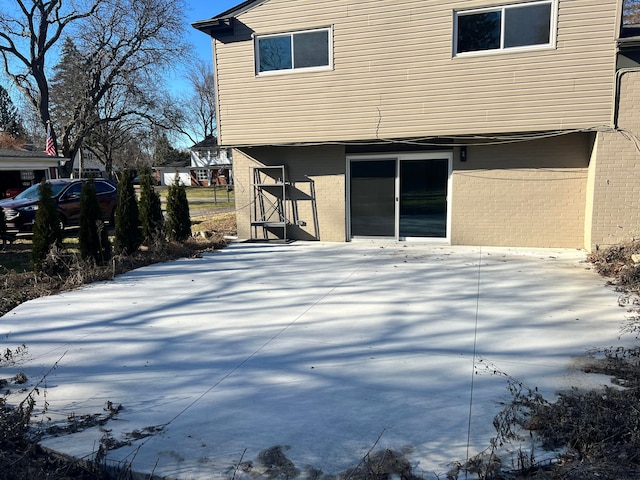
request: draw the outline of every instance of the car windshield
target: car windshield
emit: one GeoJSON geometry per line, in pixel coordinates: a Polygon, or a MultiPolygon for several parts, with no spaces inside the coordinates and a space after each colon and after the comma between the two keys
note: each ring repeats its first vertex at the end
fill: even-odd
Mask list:
{"type": "MultiPolygon", "coordinates": [[[[32,185],[32,186],[15,196],[15,200],[34,199],[39,199],[38,189],[40,184],[32,185]]],[[[52,189],[53,193],[53,197],[57,196],[62,190],[66,185],[65,183],[58,183],[56,184],[51,184],[52,189]]]]}

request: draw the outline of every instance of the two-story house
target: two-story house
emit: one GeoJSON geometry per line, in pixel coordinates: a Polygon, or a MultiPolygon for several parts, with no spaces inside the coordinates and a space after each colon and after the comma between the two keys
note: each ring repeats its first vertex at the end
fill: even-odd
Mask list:
{"type": "Polygon", "coordinates": [[[184,159],[177,159],[153,167],[156,174],[156,179],[159,185],[170,185],[174,183],[177,174],[179,181],[182,185],[197,186],[229,185],[233,184],[232,168],[233,164],[232,160],[231,149],[227,148],[219,148],[216,136],[211,136],[202,141],[195,144],[189,149],[189,157],[184,159]]]}
{"type": "Polygon", "coordinates": [[[216,136],[212,136],[194,145],[190,149],[190,163],[192,170],[192,186],[195,182],[199,185],[227,185],[232,183],[232,158],[231,149],[224,149],[219,147],[216,136]],[[193,176],[196,177],[194,182],[193,176]]]}
{"type": "Polygon", "coordinates": [[[233,149],[239,236],[243,238],[281,237],[339,242],[370,238],[509,246],[594,248],[640,234],[640,74],[637,36],[622,24],[622,0],[403,0],[252,0],[193,26],[213,37],[219,144],[233,149]]]}

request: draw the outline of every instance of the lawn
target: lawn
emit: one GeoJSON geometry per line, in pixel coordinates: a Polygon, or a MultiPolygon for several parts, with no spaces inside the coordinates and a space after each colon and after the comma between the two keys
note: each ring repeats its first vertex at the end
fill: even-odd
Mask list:
{"type": "MultiPolygon", "coordinates": [[[[203,199],[217,199],[216,203],[222,203],[226,202],[233,203],[235,199],[233,187],[224,186],[213,186],[211,187],[185,187],[187,197],[190,201],[194,200],[197,201],[203,199]]],[[[163,202],[166,201],[168,186],[156,187],[156,190],[160,195],[163,202]]]]}

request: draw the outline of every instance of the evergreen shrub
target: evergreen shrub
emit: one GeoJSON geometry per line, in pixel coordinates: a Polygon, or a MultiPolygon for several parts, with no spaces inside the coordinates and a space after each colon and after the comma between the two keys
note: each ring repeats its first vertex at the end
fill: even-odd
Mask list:
{"type": "Polygon", "coordinates": [[[183,241],[191,236],[191,224],[188,200],[187,199],[185,186],[180,184],[178,175],[176,172],[175,180],[173,184],[169,186],[167,198],[167,233],[170,240],[183,241]]]}
{"type": "Polygon", "coordinates": [[[94,261],[96,265],[104,265],[110,257],[111,253],[111,245],[109,241],[107,228],[103,220],[98,200],[95,184],[92,178],[84,182],[80,199],[80,215],[79,244],[80,254],[83,259],[89,259],[94,261]]]}
{"type": "Polygon", "coordinates": [[[143,242],[149,245],[164,240],[164,219],[161,206],[161,200],[159,195],[153,187],[153,181],[151,173],[147,172],[141,176],[140,186],[141,185],[139,209],[143,242]]]}
{"type": "Polygon", "coordinates": [[[125,171],[119,176],[118,187],[118,197],[115,215],[115,252],[118,254],[130,255],[136,252],[141,243],[139,212],[137,200],[131,178],[129,172],[125,171]]]}
{"type": "Polygon", "coordinates": [[[38,188],[39,199],[33,231],[31,261],[34,271],[40,271],[44,261],[53,246],[62,247],[63,233],[62,228],[53,197],[53,192],[50,183],[42,181],[38,188]]]}

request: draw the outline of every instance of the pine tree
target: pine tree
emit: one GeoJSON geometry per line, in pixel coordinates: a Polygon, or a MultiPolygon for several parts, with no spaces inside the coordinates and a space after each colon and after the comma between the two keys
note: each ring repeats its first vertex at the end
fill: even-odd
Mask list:
{"type": "Polygon", "coordinates": [[[138,206],[132,181],[129,172],[125,171],[120,175],[118,185],[118,199],[116,207],[115,220],[115,253],[128,255],[136,252],[141,243],[139,216],[138,206]]]}
{"type": "Polygon", "coordinates": [[[139,207],[143,241],[147,244],[151,244],[155,241],[164,239],[164,218],[162,212],[160,195],[154,190],[151,174],[147,172],[141,176],[141,183],[140,202],[139,207]]]}
{"type": "Polygon", "coordinates": [[[108,232],[105,223],[101,218],[101,212],[93,179],[89,178],[83,185],[80,200],[80,212],[79,247],[82,258],[87,259],[91,259],[98,265],[102,265],[109,259],[111,252],[111,247],[108,236],[108,232]]]}
{"type": "Polygon", "coordinates": [[[95,112],[86,108],[87,101],[90,97],[90,78],[91,66],[71,38],[67,37],[62,45],[59,62],[53,68],[54,74],[51,81],[51,94],[50,98],[53,117],[58,125],[64,126],[70,136],[77,136],[90,122],[95,112]]]}
{"type": "Polygon", "coordinates": [[[0,130],[15,138],[23,138],[26,136],[24,128],[18,112],[5,88],[0,85],[0,130]]]}
{"type": "Polygon", "coordinates": [[[31,261],[34,271],[40,271],[43,263],[47,256],[53,246],[62,246],[63,233],[53,197],[53,192],[51,186],[48,182],[44,181],[38,187],[39,200],[33,230],[31,261]]]}
{"type": "Polygon", "coordinates": [[[191,236],[191,223],[189,210],[189,206],[184,185],[180,185],[178,172],[176,174],[174,184],[169,186],[167,200],[167,233],[170,240],[183,241],[191,236]]]}
{"type": "Polygon", "coordinates": [[[623,0],[623,23],[626,25],[636,25],[640,23],[640,0],[623,0]]]}
{"type": "Polygon", "coordinates": [[[154,165],[163,165],[178,162],[183,162],[188,163],[191,155],[186,151],[181,151],[171,146],[166,134],[163,133],[156,138],[155,142],[154,165]]]}

